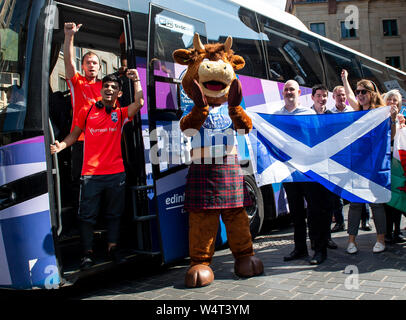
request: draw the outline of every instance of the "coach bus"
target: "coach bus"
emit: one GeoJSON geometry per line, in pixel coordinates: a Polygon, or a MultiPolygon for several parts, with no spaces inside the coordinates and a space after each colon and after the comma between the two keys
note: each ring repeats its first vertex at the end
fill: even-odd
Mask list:
{"type": "MultiPolygon", "coordinates": [[[[79,267],[80,245],[70,183],[70,150],[51,156],[49,146],[56,139],[61,140],[69,132],[71,112],[69,92],[53,87],[50,80],[54,74],[64,76],[59,67],[64,38],[63,26],[66,21],[84,24],[75,37],[75,46],[81,50],[96,50],[110,54],[118,60],[124,49],[129,67],[136,67],[139,72],[146,102],[138,115],[123,128],[122,150],[127,176],[126,210],[122,218],[121,248],[128,261],[153,257],[166,264],[188,256],[187,214],[182,210],[190,141],[180,133],[178,121],[183,111],[192,102],[182,90],[181,79],[186,67],[173,63],[172,53],[175,49],[192,47],[193,33],[198,32],[203,43],[224,42],[228,35],[233,37],[233,50],[245,59],[246,66],[236,73],[243,86],[243,107],[250,111],[268,113],[283,106],[281,91],[284,81],[296,78],[302,89],[302,104],[309,105],[310,89],[314,84],[323,83],[331,90],[341,82],[340,69],[347,69],[352,83],[361,78],[372,79],[382,92],[397,87],[406,98],[406,74],[387,65],[311,32],[295,17],[272,7],[264,1],[222,0],[82,0],[3,0],[0,4],[0,262],[0,286],[4,288],[31,289],[36,288],[57,288],[73,283],[81,277],[113,266],[101,253],[92,269],[82,271],[79,267]]],[[[254,204],[248,208],[252,235],[258,234],[264,219],[272,219],[287,212],[280,183],[258,187],[255,177],[258,171],[257,163],[250,156],[249,139],[240,138],[238,147],[241,165],[247,174],[244,178],[254,204]]],[[[106,241],[104,223],[100,218],[95,233],[95,246],[104,246],[106,241]]],[[[222,224],[216,241],[219,246],[227,242],[222,224]]],[[[125,98],[131,101],[131,92],[125,98]]]]}

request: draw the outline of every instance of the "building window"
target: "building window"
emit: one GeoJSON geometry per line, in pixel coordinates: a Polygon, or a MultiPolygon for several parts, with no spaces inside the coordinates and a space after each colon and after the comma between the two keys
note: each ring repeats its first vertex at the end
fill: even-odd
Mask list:
{"type": "Polygon", "coordinates": [[[387,57],[385,58],[386,62],[386,64],[390,65],[396,68],[400,69],[400,57],[398,56],[390,56],[392,57],[387,57]]]}
{"type": "Polygon", "coordinates": [[[342,39],[355,38],[357,37],[356,30],[355,28],[350,28],[349,30],[346,26],[346,24],[343,20],[341,23],[341,37],[342,39]]]}
{"type": "Polygon", "coordinates": [[[384,36],[397,36],[398,34],[397,20],[383,20],[383,32],[384,36]]]}
{"type": "Polygon", "coordinates": [[[322,36],[326,36],[325,27],[325,23],[310,23],[310,30],[322,36]]]}
{"type": "Polygon", "coordinates": [[[101,69],[102,77],[103,77],[107,75],[107,62],[103,60],[102,61],[101,65],[101,69]]]}
{"type": "Polygon", "coordinates": [[[67,82],[66,81],[64,77],[60,76],[58,78],[58,89],[60,92],[64,92],[64,91],[68,90],[67,82]]]}
{"type": "Polygon", "coordinates": [[[79,72],[81,72],[81,48],[75,48],[75,56],[76,70],[79,72]]]}

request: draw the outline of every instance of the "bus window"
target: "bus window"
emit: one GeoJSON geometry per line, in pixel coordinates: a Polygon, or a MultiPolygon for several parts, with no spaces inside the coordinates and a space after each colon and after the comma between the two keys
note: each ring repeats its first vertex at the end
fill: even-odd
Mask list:
{"type": "Polygon", "coordinates": [[[341,75],[342,69],[346,69],[349,74],[349,79],[351,87],[355,87],[357,81],[362,78],[362,74],[358,65],[355,55],[325,41],[321,40],[320,39],[321,47],[324,59],[326,72],[328,83],[329,88],[332,89],[338,85],[342,85],[341,75]]]}
{"type": "MultiPolygon", "coordinates": [[[[235,32],[239,35],[232,35],[233,39],[232,50],[238,55],[242,56],[245,61],[245,67],[235,73],[237,74],[266,79],[267,75],[266,74],[265,62],[263,53],[261,49],[260,36],[255,16],[255,14],[247,9],[240,7],[238,11],[238,15],[232,16],[224,14],[224,16],[220,17],[216,16],[216,19],[220,19],[226,22],[227,24],[230,19],[232,24],[235,25],[235,32]]],[[[229,35],[224,33],[221,29],[208,29],[214,32],[208,32],[209,43],[213,43],[217,42],[224,43],[229,35]]]]}
{"type": "Polygon", "coordinates": [[[177,121],[188,104],[192,103],[183,90],[180,81],[187,67],[174,63],[172,56],[173,51],[180,48],[193,48],[193,37],[195,32],[199,33],[202,43],[207,43],[205,26],[203,22],[193,18],[179,14],[157,6],[152,6],[150,19],[151,25],[149,55],[149,92],[148,99],[151,139],[151,156],[148,160],[153,164],[152,169],[155,176],[170,170],[176,171],[187,161],[185,157],[188,139],[180,133],[179,125],[177,121]]]}
{"type": "Polygon", "coordinates": [[[266,37],[265,41],[268,57],[270,78],[275,81],[284,82],[291,79],[295,80],[302,86],[311,87],[316,84],[324,82],[323,70],[317,44],[311,37],[297,31],[289,30],[285,27],[284,30],[280,30],[275,27],[275,23],[270,19],[265,17],[259,16],[260,26],[266,37]]]}
{"type": "Polygon", "coordinates": [[[389,91],[393,89],[397,89],[401,93],[403,102],[403,105],[406,106],[406,76],[403,74],[398,73],[394,70],[388,69],[389,78],[386,82],[385,80],[385,85],[386,91],[389,91]]]}
{"type": "Polygon", "coordinates": [[[17,7],[16,1],[10,1],[3,4],[0,14],[0,89],[5,93],[1,95],[0,104],[0,132],[5,132],[22,130],[24,126],[24,121],[26,113],[26,94],[23,83],[25,66],[25,57],[27,29],[26,28],[27,18],[30,11],[30,1],[20,1],[17,7]]]}
{"type": "Polygon", "coordinates": [[[154,6],[153,8],[151,25],[154,31],[153,52],[153,57],[150,58],[150,62],[154,69],[154,75],[171,78],[178,78],[178,74],[175,75],[174,64],[172,56],[173,51],[180,48],[189,48],[193,46],[193,36],[195,32],[199,33],[203,44],[207,41],[205,36],[206,32],[203,23],[197,21],[195,22],[191,19],[182,19],[174,13],[168,10],[154,6]]]}
{"type": "Polygon", "coordinates": [[[363,76],[363,78],[370,80],[371,80],[376,84],[379,89],[380,93],[382,93],[386,92],[385,82],[389,80],[388,77],[387,72],[385,67],[374,62],[361,57],[360,59],[363,76]]]}
{"type": "MultiPolygon", "coordinates": [[[[237,74],[260,78],[266,78],[265,62],[261,47],[261,36],[258,30],[254,13],[235,4],[229,1],[221,0],[212,0],[208,2],[200,1],[188,1],[186,7],[183,1],[163,0],[159,0],[160,5],[167,7],[204,22],[207,33],[207,38],[209,43],[224,42],[229,35],[233,38],[233,43],[232,48],[235,53],[243,57],[246,63],[245,67],[237,71],[237,74]]],[[[204,36],[200,35],[202,43],[206,45],[206,32],[204,32],[204,36]]],[[[177,49],[182,48],[182,46],[174,47],[177,49]]],[[[169,48],[173,48],[171,43],[169,48]]]]}

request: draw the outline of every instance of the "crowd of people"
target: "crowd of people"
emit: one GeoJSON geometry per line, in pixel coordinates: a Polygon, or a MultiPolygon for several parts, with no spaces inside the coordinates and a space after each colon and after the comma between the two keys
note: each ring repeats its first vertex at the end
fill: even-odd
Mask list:
{"type": "MultiPolygon", "coordinates": [[[[93,52],[86,53],[82,59],[83,76],[76,70],[73,56],[73,40],[81,25],[73,23],[65,23],[65,34],[64,53],[66,78],[72,95],[73,118],[71,132],[62,142],[56,141],[51,147],[51,153],[59,152],[68,147],[72,147],[72,180],[77,187],[78,211],[83,251],[81,267],[87,268],[94,264],[93,251],[93,227],[99,212],[102,194],[108,195],[106,211],[108,235],[108,252],[113,260],[119,260],[116,250],[119,232],[119,221],[123,211],[124,197],[125,172],[120,148],[121,128],[127,119],[131,119],[143,107],[144,99],[139,77],[136,69],[126,69],[126,75],[134,84],[134,103],[122,108],[117,100],[122,94],[122,80],[116,75],[108,75],[101,80],[97,78],[100,67],[99,57],[93,52]],[[97,130],[109,133],[108,136],[95,134],[97,130]]],[[[310,260],[310,264],[321,264],[327,257],[327,249],[337,249],[337,244],[331,239],[331,233],[345,230],[343,207],[345,203],[341,198],[316,182],[292,182],[283,184],[294,226],[294,250],[283,260],[288,261],[307,257],[309,253],[306,242],[308,233],[314,255],[310,260]],[[336,224],[331,228],[333,220],[336,224]]],[[[396,130],[396,121],[404,126],[405,120],[400,113],[402,98],[398,90],[392,90],[382,95],[373,81],[365,79],[358,81],[355,92],[351,88],[348,79],[348,72],[343,70],[341,76],[343,84],[333,89],[334,107],[327,108],[329,89],[321,84],[313,87],[311,97],[314,104],[310,107],[302,106],[299,102],[301,91],[298,83],[294,80],[287,81],[283,88],[284,105],[276,114],[291,115],[336,113],[366,110],[387,106],[391,107],[392,140],[396,130]]],[[[346,251],[351,255],[358,251],[356,239],[360,225],[363,230],[371,230],[369,223],[369,211],[372,212],[377,238],[372,250],[375,253],[384,252],[387,243],[397,243],[406,242],[402,235],[400,227],[401,217],[406,214],[385,204],[349,203],[347,232],[349,236],[346,251]]]]}
{"type": "MultiPolygon", "coordinates": [[[[343,210],[344,200],[334,194],[316,182],[291,182],[283,184],[286,194],[294,228],[294,250],[283,260],[288,261],[308,257],[308,249],[306,244],[307,234],[306,236],[307,227],[311,245],[314,255],[310,260],[310,264],[321,264],[327,257],[327,249],[334,249],[338,247],[331,238],[331,233],[345,230],[343,210]],[[336,224],[331,228],[333,219],[336,224]],[[307,204],[305,208],[305,200],[307,204]]],[[[311,97],[314,104],[310,107],[300,106],[299,99],[301,91],[298,83],[294,80],[289,80],[284,84],[283,95],[285,106],[275,113],[288,115],[351,112],[362,110],[368,110],[384,106],[390,106],[391,114],[391,133],[392,143],[396,132],[396,122],[401,126],[405,125],[405,117],[400,113],[402,98],[398,90],[392,90],[382,95],[374,82],[366,79],[358,80],[355,92],[351,88],[348,79],[348,71],[342,70],[341,77],[343,85],[335,87],[333,91],[334,107],[327,109],[328,89],[323,85],[317,85],[313,87],[311,97]]],[[[401,232],[400,225],[402,216],[406,214],[386,204],[378,203],[358,203],[350,202],[349,206],[348,219],[348,244],[346,250],[348,254],[355,254],[358,250],[356,239],[360,225],[363,230],[370,231],[369,218],[369,211],[372,212],[377,238],[372,250],[375,254],[385,251],[387,243],[401,243],[406,241],[401,232]]]]}

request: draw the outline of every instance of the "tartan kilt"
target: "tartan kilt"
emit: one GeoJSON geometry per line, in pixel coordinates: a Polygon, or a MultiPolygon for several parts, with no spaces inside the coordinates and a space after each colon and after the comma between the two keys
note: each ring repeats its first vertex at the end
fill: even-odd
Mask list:
{"type": "Polygon", "coordinates": [[[204,209],[221,209],[242,207],[251,204],[246,201],[251,199],[244,187],[243,177],[240,165],[239,165],[237,156],[233,157],[226,157],[225,159],[231,158],[232,162],[228,165],[226,160],[224,164],[198,164],[192,163],[189,168],[186,185],[184,208],[189,211],[204,209]]]}

